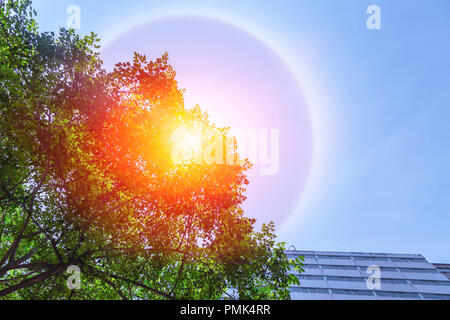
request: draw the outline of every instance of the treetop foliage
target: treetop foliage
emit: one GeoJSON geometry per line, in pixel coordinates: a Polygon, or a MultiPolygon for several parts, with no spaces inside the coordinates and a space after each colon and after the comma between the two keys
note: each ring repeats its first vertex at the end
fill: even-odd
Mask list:
{"type": "Polygon", "coordinates": [[[79,37],[73,30],[60,29],[59,33],[39,32],[30,0],[0,1],[0,298],[15,299],[202,299],[235,298],[229,293],[232,287],[240,299],[289,299],[289,285],[299,281],[287,272],[293,264],[301,268],[300,260],[288,262],[283,243],[276,243],[273,223],[264,225],[259,232],[254,229],[255,220],[244,216],[241,205],[245,199],[246,171],[251,167],[247,160],[232,164],[176,163],[171,158],[173,130],[199,121],[204,128],[222,136],[228,134],[227,129],[215,127],[199,107],[189,108],[184,107],[183,91],[178,88],[175,71],[169,63],[167,54],[152,61],[136,52],[133,61],[118,63],[111,73],[102,69],[97,34],[79,37]],[[72,290],[67,287],[67,268],[70,264],[80,266],[82,283],[80,289],[72,290]]]}

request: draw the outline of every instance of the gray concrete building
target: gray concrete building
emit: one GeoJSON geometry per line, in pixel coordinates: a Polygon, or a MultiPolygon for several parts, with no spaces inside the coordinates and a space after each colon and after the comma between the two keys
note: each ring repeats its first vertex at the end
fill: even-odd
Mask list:
{"type": "Polygon", "coordinates": [[[299,277],[300,285],[291,287],[291,298],[295,300],[311,299],[324,300],[335,299],[339,300],[358,299],[370,300],[413,299],[429,299],[450,300],[450,280],[447,276],[450,272],[450,265],[439,264],[442,268],[432,264],[419,254],[402,254],[318,251],[288,250],[287,255],[291,257],[305,256],[304,271],[300,274],[292,269],[291,272],[299,277]]]}

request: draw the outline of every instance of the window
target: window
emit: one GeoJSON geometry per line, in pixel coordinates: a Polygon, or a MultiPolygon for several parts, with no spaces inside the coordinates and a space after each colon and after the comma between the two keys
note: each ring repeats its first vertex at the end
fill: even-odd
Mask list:
{"type": "Polygon", "coordinates": [[[335,294],[350,295],[352,295],[351,290],[339,289],[331,289],[332,293],[335,294]]]}
{"type": "Polygon", "coordinates": [[[323,269],[340,270],[360,270],[355,266],[348,266],[330,265],[323,265],[322,267],[323,269]]]}
{"type": "Polygon", "coordinates": [[[305,263],[304,268],[309,269],[320,269],[319,265],[313,264],[306,264],[305,263]]]}
{"type": "Polygon", "coordinates": [[[420,297],[417,293],[405,292],[398,292],[398,295],[403,298],[420,298],[420,297]]]}
{"type": "Polygon", "coordinates": [[[446,286],[450,286],[450,281],[442,281],[424,280],[411,280],[409,281],[413,284],[422,285],[431,285],[446,286]]]}
{"type": "Polygon", "coordinates": [[[422,293],[422,296],[426,299],[433,299],[446,300],[450,300],[450,295],[436,294],[434,294],[422,293]]]}
{"type": "Polygon", "coordinates": [[[422,258],[407,258],[391,257],[391,261],[396,262],[426,262],[426,259],[422,258]]]}
{"type": "Polygon", "coordinates": [[[412,268],[399,268],[399,270],[403,272],[418,273],[434,273],[439,272],[435,269],[430,269],[412,268]]]}
{"type": "Polygon", "coordinates": [[[374,295],[373,291],[363,290],[357,290],[339,289],[331,289],[333,294],[350,295],[370,296],[372,296],[374,295]]]}
{"type": "Polygon", "coordinates": [[[381,271],[384,272],[382,271],[389,272],[396,272],[398,271],[397,268],[393,267],[380,267],[381,271]]]}
{"type": "Polygon", "coordinates": [[[409,298],[413,298],[420,299],[420,297],[417,293],[407,292],[399,292],[381,291],[376,291],[377,296],[388,297],[392,297],[409,298]]]}
{"type": "Polygon", "coordinates": [[[309,288],[309,293],[318,293],[325,294],[323,293],[329,294],[329,290],[328,289],[320,288],[309,288]]]}
{"type": "Polygon", "coordinates": [[[318,258],[321,259],[332,259],[347,260],[351,260],[351,257],[350,256],[346,256],[330,255],[318,255],[318,258]]]}
{"type": "Polygon", "coordinates": [[[389,260],[385,257],[375,257],[359,256],[354,256],[353,259],[356,260],[362,260],[379,261],[387,261],[389,260]]]}
{"type": "Polygon", "coordinates": [[[394,292],[378,291],[376,293],[377,296],[388,297],[398,297],[398,295],[394,292]]]}
{"type": "Polygon", "coordinates": [[[407,280],[405,279],[383,279],[382,277],[381,282],[381,283],[398,284],[408,284],[407,280]]]}
{"type": "Polygon", "coordinates": [[[391,259],[390,257],[391,261],[396,262],[406,262],[404,261],[408,259],[400,258],[391,257],[391,259]]]}
{"type": "Polygon", "coordinates": [[[359,277],[354,277],[336,276],[328,276],[326,277],[328,281],[337,281],[354,282],[363,282],[367,281],[363,278],[359,277]]]}
{"type": "Polygon", "coordinates": [[[329,290],[324,288],[307,288],[297,287],[293,287],[292,289],[291,287],[291,292],[311,293],[322,294],[329,294],[329,290]]]}
{"type": "Polygon", "coordinates": [[[294,287],[292,287],[291,290],[291,292],[297,292],[304,293],[308,293],[308,288],[294,287]]]}
{"type": "Polygon", "coordinates": [[[325,280],[324,276],[316,275],[301,275],[297,277],[301,280],[325,280]]]}
{"type": "Polygon", "coordinates": [[[352,290],[353,295],[369,296],[373,296],[375,294],[371,291],[363,290],[352,290]]]}

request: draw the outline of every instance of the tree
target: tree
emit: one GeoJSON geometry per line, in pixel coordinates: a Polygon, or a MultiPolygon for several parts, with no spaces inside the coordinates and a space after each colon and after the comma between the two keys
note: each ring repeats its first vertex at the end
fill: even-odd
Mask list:
{"type": "MultiPolygon", "coordinates": [[[[153,62],[136,53],[132,62],[118,63],[112,72],[103,71],[95,33],[81,38],[72,30],[61,29],[58,34],[38,31],[34,11],[29,0],[11,0],[0,4],[0,149],[0,296],[9,299],[215,299],[223,297],[235,298],[228,291],[233,287],[240,299],[289,299],[289,285],[299,280],[287,272],[292,266],[301,269],[301,260],[289,261],[284,252],[284,243],[275,243],[274,224],[263,225],[259,232],[254,229],[255,220],[245,217],[241,208],[247,179],[245,173],[250,166],[247,160],[240,160],[230,164],[189,161],[175,162],[172,156],[174,145],[172,134],[178,128],[200,123],[204,131],[212,133],[210,139],[221,137],[229,138],[227,128],[216,128],[199,108],[184,108],[183,91],[178,88],[173,68],[169,65],[167,53],[153,62]],[[72,290],[67,287],[67,267],[75,265],[81,269],[82,284],[80,289],[72,290]]],[[[227,146],[227,152],[238,158],[235,146],[227,146]]]]}

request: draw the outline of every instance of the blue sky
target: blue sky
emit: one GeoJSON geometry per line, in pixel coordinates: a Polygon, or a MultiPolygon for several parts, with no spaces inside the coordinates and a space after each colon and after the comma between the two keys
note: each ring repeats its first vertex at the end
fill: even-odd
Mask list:
{"type": "MultiPolygon", "coordinates": [[[[447,0],[437,1],[326,0],[318,1],[106,1],[61,1],[39,0],[34,2],[41,28],[54,30],[66,24],[68,5],[75,4],[81,8],[81,33],[94,31],[104,40],[106,64],[114,59],[126,60],[126,49],[155,50],[156,55],[165,48],[173,50],[173,63],[186,90],[195,92],[197,84],[189,66],[189,54],[200,54],[180,45],[179,30],[187,22],[200,34],[192,42],[208,31],[219,39],[226,39],[230,52],[240,52],[245,65],[232,64],[238,68],[253,68],[258,71],[258,61],[267,65],[276,82],[267,82],[271,88],[281,83],[285,91],[275,95],[261,95],[270,99],[280,97],[280,105],[260,109],[260,113],[274,114],[278,122],[262,122],[269,126],[275,123],[292,137],[298,134],[299,146],[279,151],[282,157],[291,156],[291,161],[281,162],[279,177],[255,178],[258,183],[270,185],[272,189],[255,190],[249,194],[248,214],[277,222],[279,239],[295,245],[297,249],[407,253],[420,253],[433,262],[450,262],[450,125],[450,4],[447,0]],[[373,3],[381,8],[381,30],[368,30],[366,26],[366,8],[373,3]],[[298,132],[291,128],[291,114],[301,118],[312,127],[298,132]],[[147,30],[151,36],[145,44],[136,44],[129,35],[147,30]],[[309,160],[302,161],[300,144],[309,150],[309,141],[312,149],[306,152],[309,160]],[[198,23],[183,17],[202,17],[198,23]],[[123,50],[125,57],[117,56],[118,49],[123,50]],[[158,38],[158,31],[170,36],[158,38]],[[251,51],[253,57],[247,59],[244,54],[251,51]],[[211,25],[201,19],[212,19],[211,25]]],[[[202,100],[201,90],[190,98],[206,105],[215,103],[213,98],[202,100]]],[[[205,39],[195,44],[203,47],[206,61],[210,49],[205,39]]],[[[248,92],[257,91],[262,81],[254,83],[248,92]]],[[[214,61],[207,62],[204,72],[212,68],[214,61]]],[[[212,83],[220,80],[206,79],[212,83]]]]}

